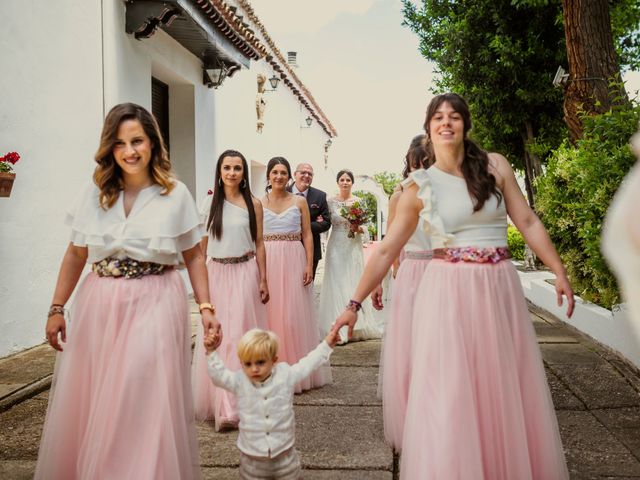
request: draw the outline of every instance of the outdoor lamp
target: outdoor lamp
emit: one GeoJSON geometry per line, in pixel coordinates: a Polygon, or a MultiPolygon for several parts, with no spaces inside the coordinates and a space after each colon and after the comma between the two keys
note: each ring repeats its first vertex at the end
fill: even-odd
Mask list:
{"type": "Polygon", "coordinates": [[[309,115],[305,120],[306,124],[307,124],[307,128],[310,128],[312,124],[313,120],[309,115]]]}
{"type": "Polygon", "coordinates": [[[228,73],[228,69],[223,61],[217,60],[216,65],[211,68],[204,68],[203,77],[203,83],[210,88],[217,88],[222,85],[228,73]]]}
{"type": "Polygon", "coordinates": [[[276,77],[275,74],[273,76],[269,78],[269,81],[271,86],[273,90],[276,90],[280,80],[280,78],[276,77]]]}

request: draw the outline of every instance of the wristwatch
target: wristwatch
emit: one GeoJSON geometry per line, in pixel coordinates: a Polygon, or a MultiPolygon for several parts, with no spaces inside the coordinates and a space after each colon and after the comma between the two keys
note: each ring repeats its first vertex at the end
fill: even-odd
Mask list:
{"type": "Polygon", "coordinates": [[[216,310],[214,306],[210,303],[201,303],[197,306],[199,307],[199,311],[201,314],[203,310],[207,309],[211,311],[214,315],[216,312],[216,310]]]}

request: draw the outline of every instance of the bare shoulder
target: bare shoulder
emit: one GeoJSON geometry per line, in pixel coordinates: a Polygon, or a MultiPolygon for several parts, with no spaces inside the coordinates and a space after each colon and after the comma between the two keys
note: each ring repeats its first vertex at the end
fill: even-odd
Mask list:
{"type": "Polygon", "coordinates": [[[262,211],[262,204],[261,200],[256,197],[252,197],[252,203],[254,207],[254,209],[261,211],[262,211]]]}
{"type": "Polygon", "coordinates": [[[399,208],[410,208],[416,210],[420,210],[423,206],[422,202],[418,196],[419,189],[417,184],[412,182],[404,188],[403,192],[399,196],[397,203],[399,208]]]}
{"type": "Polygon", "coordinates": [[[291,194],[294,198],[294,203],[297,207],[301,209],[308,208],[308,205],[306,200],[305,197],[291,194]]]}

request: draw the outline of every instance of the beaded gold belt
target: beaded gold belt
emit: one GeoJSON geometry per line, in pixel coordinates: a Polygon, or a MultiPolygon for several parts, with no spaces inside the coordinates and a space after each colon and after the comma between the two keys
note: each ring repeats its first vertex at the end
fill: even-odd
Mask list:
{"type": "Polygon", "coordinates": [[[263,237],[264,241],[300,241],[302,238],[301,232],[294,233],[276,233],[264,234],[263,237]]]}
{"type": "Polygon", "coordinates": [[[246,254],[238,257],[226,257],[218,258],[210,257],[211,261],[222,264],[237,264],[246,262],[255,257],[255,252],[250,252],[246,254]]]}
{"type": "Polygon", "coordinates": [[[404,255],[405,259],[426,260],[432,259],[433,257],[433,252],[431,251],[405,251],[404,255]]]}
{"type": "Polygon", "coordinates": [[[489,263],[494,264],[512,257],[507,247],[487,247],[483,248],[469,247],[455,247],[453,248],[444,248],[434,249],[433,254],[433,259],[441,259],[445,261],[455,263],[459,262],[484,263],[489,263]]]}
{"type": "Polygon", "coordinates": [[[139,261],[128,257],[121,259],[113,257],[108,257],[98,262],[92,264],[92,271],[101,277],[113,277],[129,279],[140,278],[147,275],[159,275],[173,268],[172,266],[150,262],[139,261]]]}

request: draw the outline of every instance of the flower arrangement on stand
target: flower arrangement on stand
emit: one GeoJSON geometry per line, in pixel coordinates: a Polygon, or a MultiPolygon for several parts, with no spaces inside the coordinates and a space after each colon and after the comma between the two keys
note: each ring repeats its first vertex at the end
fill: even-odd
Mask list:
{"type": "Polygon", "coordinates": [[[0,197],[9,197],[15,180],[16,175],[13,170],[13,166],[20,160],[20,155],[16,152],[9,152],[0,158],[0,197]]]}
{"type": "MultiPolygon", "coordinates": [[[[339,214],[344,218],[354,227],[358,227],[364,224],[368,221],[369,214],[365,208],[361,204],[357,201],[349,206],[345,206],[341,207],[339,214]]],[[[355,233],[352,228],[347,235],[348,238],[355,238],[355,233]]]]}

